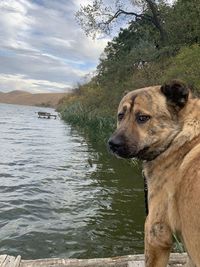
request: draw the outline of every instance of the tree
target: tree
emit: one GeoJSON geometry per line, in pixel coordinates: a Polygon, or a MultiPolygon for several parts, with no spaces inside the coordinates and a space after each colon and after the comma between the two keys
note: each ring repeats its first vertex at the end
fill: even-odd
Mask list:
{"type": "Polygon", "coordinates": [[[165,1],[159,0],[160,1],[150,0],[131,0],[132,8],[136,11],[130,11],[129,9],[124,2],[123,3],[119,0],[113,0],[110,6],[104,4],[103,0],[93,0],[93,3],[85,6],[81,5],[80,10],[76,13],[76,17],[78,22],[84,30],[87,35],[91,35],[95,37],[97,33],[104,33],[108,34],[112,29],[114,22],[119,21],[123,16],[123,19],[127,19],[128,16],[132,20],[145,20],[149,22],[158,30],[160,37],[161,43],[165,43],[167,39],[167,34],[164,27],[164,22],[162,18],[161,10],[163,5],[166,5],[165,1]]]}
{"type": "Polygon", "coordinates": [[[134,71],[141,67],[145,64],[152,61],[155,54],[158,51],[155,45],[158,39],[158,35],[154,27],[148,22],[144,20],[137,21],[133,21],[128,28],[120,30],[118,36],[114,37],[112,41],[109,42],[104,50],[104,52],[100,58],[100,62],[97,68],[97,77],[99,82],[105,84],[111,83],[116,85],[120,83],[120,81],[124,80],[132,75],[134,71]]]}
{"type": "Polygon", "coordinates": [[[199,21],[200,13],[200,7],[199,0],[189,0],[191,1],[183,0],[177,0],[176,3],[171,10],[166,19],[166,23],[165,26],[169,34],[170,38],[169,40],[170,44],[179,46],[179,47],[187,45],[191,45],[195,43],[200,43],[200,25],[199,21]]]}

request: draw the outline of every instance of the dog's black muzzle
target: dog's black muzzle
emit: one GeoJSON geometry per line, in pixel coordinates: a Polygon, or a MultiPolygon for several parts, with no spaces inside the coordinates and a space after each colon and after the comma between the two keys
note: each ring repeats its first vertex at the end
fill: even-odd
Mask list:
{"type": "Polygon", "coordinates": [[[116,135],[114,134],[108,141],[108,147],[111,153],[112,153],[123,158],[131,158],[131,156],[127,146],[125,138],[121,135],[116,135]]]}

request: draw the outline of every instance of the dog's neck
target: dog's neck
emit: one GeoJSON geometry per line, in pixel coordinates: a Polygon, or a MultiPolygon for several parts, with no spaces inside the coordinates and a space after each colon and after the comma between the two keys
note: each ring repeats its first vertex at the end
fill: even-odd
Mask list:
{"type": "Polygon", "coordinates": [[[179,116],[179,122],[182,126],[180,132],[176,135],[174,139],[171,143],[169,147],[154,159],[150,161],[144,162],[144,169],[147,179],[151,179],[155,170],[156,173],[157,168],[162,165],[166,167],[166,171],[171,166],[175,167],[179,167],[183,161],[184,157],[198,144],[200,144],[200,99],[188,99],[188,104],[180,111],[179,116]],[[199,113],[196,112],[197,108],[194,109],[194,106],[199,108],[199,113]]]}

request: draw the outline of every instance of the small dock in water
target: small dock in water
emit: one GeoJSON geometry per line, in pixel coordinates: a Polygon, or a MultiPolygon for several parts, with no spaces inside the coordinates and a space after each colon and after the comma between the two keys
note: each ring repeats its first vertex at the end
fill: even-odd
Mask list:
{"type": "MultiPolygon", "coordinates": [[[[45,267],[64,267],[68,266],[73,267],[126,267],[144,267],[144,255],[132,255],[115,257],[107,258],[85,259],[61,259],[57,258],[47,259],[29,260],[25,260],[21,259],[21,256],[17,256],[17,257],[5,255],[0,255],[0,267],[40,267],[38,266],[45,267]]],[[[187,254],[185,253],[177,254],[179,253],[171,253],[168,267],[182,267],[187,261],[187,254]]]]}
{"type": "Polygon", "coordinates": [[[56,114],[52,114],[48,112],[44,112],[41,111],[37,112],[38,116],[38,118],[41,118],[50,119],[51,117],[55,119],[57,118],[57,115],[56,114]]]}

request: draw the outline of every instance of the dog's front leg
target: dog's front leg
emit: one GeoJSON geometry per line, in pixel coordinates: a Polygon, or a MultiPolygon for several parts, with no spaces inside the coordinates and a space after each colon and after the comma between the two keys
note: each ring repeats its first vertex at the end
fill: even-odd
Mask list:
{"type": "Polygon", "coordinates": [[[145,266],[148,267],[166,267],[169,259],[170,251],[172,244],[172,234],[169,227],[165,223],[161,222],[153,222],[155,223],[150,222],[147,217],[147,219],[145,225],[145,266]]]}

